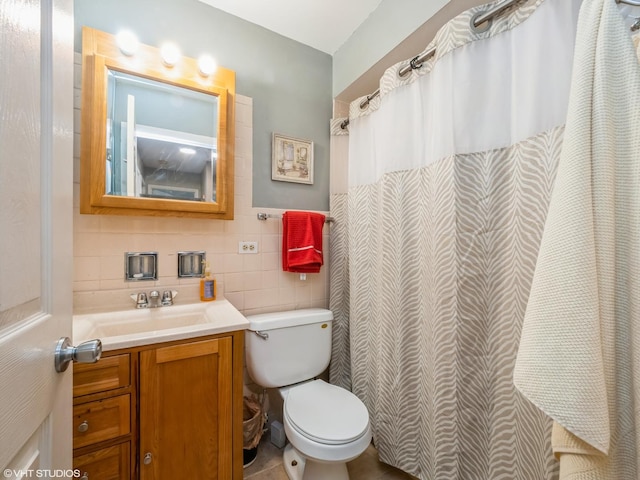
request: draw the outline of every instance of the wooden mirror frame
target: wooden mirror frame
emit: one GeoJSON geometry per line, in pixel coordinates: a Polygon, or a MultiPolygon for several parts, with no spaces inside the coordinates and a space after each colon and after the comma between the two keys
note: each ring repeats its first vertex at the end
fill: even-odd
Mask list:
{"type": "Polygon", "coordinates": [[[235,71],[219,67],[213,74],[206,77],[200,74],[197,61],[188,57],[182,57],[177,65],[169,68],[163,64],[159,49],[146,45],[140,44],[136,53],[130,56],[124,55],[117,46],[115,36],[87,27],[82,28],[82,83],[80,181],[80,214],[138,215],[233,219],[234,205],[235,78],[235,71]],[[109,195],[105,193],[106,162],[107,84],[108,69],[115,70],[217,96],[219,104],[218,133],[218,156],[216,164],[216,202],[207,202],[109,195]]]}

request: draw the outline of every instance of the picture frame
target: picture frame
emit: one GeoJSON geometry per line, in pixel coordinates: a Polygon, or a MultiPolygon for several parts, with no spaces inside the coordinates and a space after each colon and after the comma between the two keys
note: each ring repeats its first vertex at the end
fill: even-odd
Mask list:
{"type": "Polygon", "coordinates": [[[313,154],[314,146],[312,141],[290,137],[273,132],[272,145],[272,180],[308,184],[313,184],[314,158],[313,154]]]}

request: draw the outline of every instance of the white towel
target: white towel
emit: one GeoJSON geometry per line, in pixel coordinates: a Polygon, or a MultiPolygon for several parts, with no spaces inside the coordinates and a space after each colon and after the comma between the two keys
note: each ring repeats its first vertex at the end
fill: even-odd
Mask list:
{"type": "Polygon", "coordinates": [[[560,478],[582,479],[638,480],[640,473],[640,70],[633,43],[613,0],[585,0],[580,11],[568,115],[562,153],[524,322],[514,376],[515,385],[524,395],[555,421],[552,442],[560,463],[560,478]]]}

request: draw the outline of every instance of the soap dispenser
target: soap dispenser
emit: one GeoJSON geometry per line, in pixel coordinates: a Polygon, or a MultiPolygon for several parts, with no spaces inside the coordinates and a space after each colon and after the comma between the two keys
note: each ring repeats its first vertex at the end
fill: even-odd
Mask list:
{"type": "Polygon", "coordinates": [[[200,281],[200,297],[201,301],[212,301],[216,299],[216,284],[215,279],[211,278],[209,262],[205,262],[205,270],[204,277],[200,281]]]}

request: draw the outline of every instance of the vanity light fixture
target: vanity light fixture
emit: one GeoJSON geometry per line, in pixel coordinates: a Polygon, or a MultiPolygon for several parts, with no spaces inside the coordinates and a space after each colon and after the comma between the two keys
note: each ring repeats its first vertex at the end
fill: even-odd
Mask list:
{"type": "Polygon", "coordinates": [[[139,42],[135,34],[129,30],[125,30],[120,32],[116,35],[116,41],[117,45],[121,51],[124,55],[131,56],[136,53],[139,46],[139,42]]]}
{"type": "Polygon", "coordinates": [[[214,73],[217,69],[217,65],[214,59],[210,56],[205,54],[199,57],[198,62],[199,71],[203,76],[207,77],[214,73]]]}
{"type": "Polygon", "coordinates": [[[160,51],[163,63],[168,67],[172,67],[177,64],[180,59],[181,55],[180,51],[176,45],[172,43],[164,43],[161,48],[160,51]]]}

